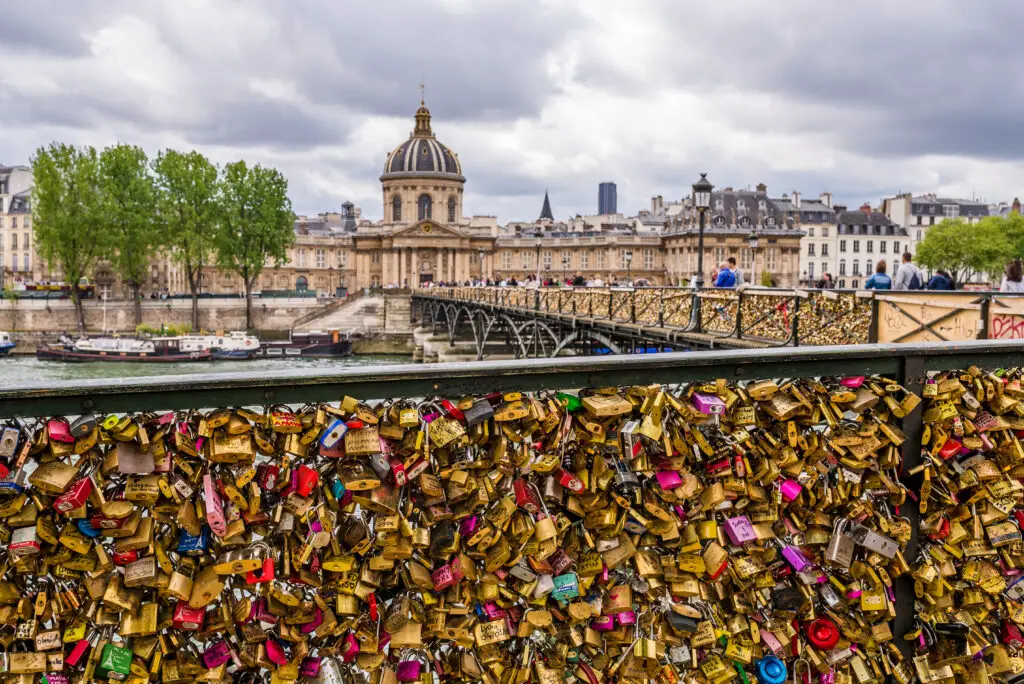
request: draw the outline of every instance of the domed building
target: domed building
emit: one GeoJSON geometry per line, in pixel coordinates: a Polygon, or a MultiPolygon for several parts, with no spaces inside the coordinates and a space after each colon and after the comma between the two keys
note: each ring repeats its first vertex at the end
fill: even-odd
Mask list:
{"type": "Polygon", "coordinates": [[[463,216],[462,203],[465,178],[457,154],[437,139],[432,129],[430,112],[422,101],[414,116],[414,127],[407,140],[402,142],[387,156],[381,178],[383,198],[383,221],[379,229],[359,229],[354,236],[357,263],[355,269],[359,287],[386,285],[412,286],[427,282],[461,282],[478,277],[490,269],[493,256],[496,224],[477,226],[463,216]]]}

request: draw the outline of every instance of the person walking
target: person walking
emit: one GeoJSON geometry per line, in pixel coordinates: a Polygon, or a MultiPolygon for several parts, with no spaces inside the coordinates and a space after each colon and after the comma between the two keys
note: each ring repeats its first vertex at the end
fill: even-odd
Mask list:
{"type": "Polygon", "coordinates": [[[1022,263],[1020,259],[1013,259],[1007,265],[1005,269],[1000,288],[1000,292],[1013,293],[1017,293],[1024,292],[1024,281],[1022,281],[1022,263]]]}
{"type": "Polygon", "coordinates": [[[730,256],[727,260],[730,270],[732,270],[735,278],[735,285],[737,288],[745,284],[745,281],[743,271],[737,267],[737,261],[735,257],[730,256]]]}
{"type": "Polygon", "coordinates": [[[923,274],[920,270],[912,261],[912,254],[909,252],[904,252],[902,256],[902,262],[895,275],[895,281],[893,285],[893,289],[898,290],[918,290],[923,289],[925,283],[925,279],[923,274]]]}
{"type": "Polygon", "coordinates": [[[875,273],[865,282],[865,289],[889,290],[892,286],[892,278],[886,274],[887,266],[885,260],[881,260],[877,263],[875,273]]]}
{"type": "Polygon", "coordinates": [[[730,268],[729,262],[723,262],[719,268],[718,274],[715,281],[714,286],[718,288],[734,288],[736,285],[736,275],[730,268]]]}

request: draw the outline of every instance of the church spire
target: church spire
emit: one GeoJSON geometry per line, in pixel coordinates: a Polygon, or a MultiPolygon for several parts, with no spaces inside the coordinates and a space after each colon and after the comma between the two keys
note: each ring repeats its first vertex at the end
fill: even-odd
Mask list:
{"type": "Polygon", "coordinates": [[[547,190],[545,193],[542,209],[538,220],[549,220],[554,221],[553,213],[552,213],[547,190]]]}

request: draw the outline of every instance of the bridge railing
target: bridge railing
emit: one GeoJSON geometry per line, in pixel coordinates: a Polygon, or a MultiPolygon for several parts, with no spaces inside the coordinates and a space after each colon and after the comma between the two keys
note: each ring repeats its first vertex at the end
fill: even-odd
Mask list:
{"type": "Polygon", "coordinates": [[[875,291],[758,288],[697,290],[672,287],[605,288],[581,287],[540,288],[498,287],[423,288],[414,294],[447,300],[475,302],[509,309],[700,333],[712,337],[750,340],[771,345],[793,345],[860,344],[872,342],[921,342],[1024,338],[1024,295],[993,292],[875,291]]]}
{"type": "MultiPolygon", "coordinates": [[[[273,411],[275,416],[287,414],[290,406],[308,416],[312,411],[309,407],[324,403],[337,404],[341,397],[351,397],[358,401],[360,425],[367,420],[363,415],[369,415],[376,424],[375,413],[387,414],[386,407],[412,405],[425,399],[436,420],[440,415],[442,398],[461,403],[460,398],[503,394],[508,403],[520,400],[507,393],[526,393],[537,392],[560,391],[556,394],[545,394],[542,398],[565,402],[565,410],[571,410],[571,401],[577,390],[583,388],[617,388],[620,396],[624,395],[627,387],[649,390],[653,386],[660,386],[674,396],[679,395],[685,404],[687,394],[679,387],[670,387],[678,383],[704,383],[700,392],[731,393],[730,387],[735,388],[757,379],[788,378],[788,382],[778,381],[779,388],[789,385],[805,387],[797,381],[806,378],[807,386],[814,385],[814,379],[824,378],[828,381],[821,387],[832,387],[830,379],[849,378],[860,376],[881,376],[903,387],[899,391],[900,396],[916,396],[925,399],[906,412],[892,414],[902,417],[897,434],[902,436],[902,447],[889,447],[895,463],[885,467],[893,472],[900,472],[901,486],[907,488],[916,502],[927,486],[931,492],[931,484],[920,475],[922,460],[922,445],[926,454],[930,445],[926,436],[923,421],[928,402],[924,388],[929,372],[950,371],[964,371],[970,367],[973,372],[1024,367],[1024,342],[1019,341],[975,342],[931,344],[872,344],[855,347],[833,346],[815,348],[714,351],[701,354],[676,353],[653,356],[624,356],[597,358],[575,358],[443,364],[426,366],[412,365],[349,368],[326,371],[322,369],[268,372],[220,373],[150,378],[132,378],[77,381],[61,381],[45,384],[9,386],[0,389],[0,418],[57,418],[58,422],[84,414],[101,416],[104,431],[109,431],[108,425],[119,424],[121,413],[137,421],[160,421],[159,416],[144,412],[175,411],[173,421],[180,421],[179,426],[198,422],[200,415],[194,412],[205,409],[234,409],[264,407],[266,413],[273,411]],[[375,399],[386,399],[383,405],[375,405],[375,399]],[[112,420],[102,420],[102,416],[112,416],[112,420]],[[709,384],[713,390],[703,389],[709,384]],[[401,402],[414,401],[408,405],[401,402]]],[[[904,652],[904,657],[911,657],[911,643],[903,637],[921,628],[915,622],[915,606],[914,583],[919,570],[932,561],[918,554],[918,540],[924,532],[917,505],[908,499],[907,504],[899,507],[890,520],[894,521],[901,515],[910,529],[900,536],[902,549],[899,559],[907,561],[910,565],[893,575],[891,605],[894,617],[891,621],[884,611],[873,612],[872,621],[890,626],[893,643],[904,652]]],[[[344,454],[332,464],[316,451],[318,442],[313,442],[300,459],[300,463],[324,464],[321,477],[333,478],[355,464],[365,465],[369,460],[362,451],[344,454]]],[[[434,448],[435,456],[430,449],[424,449],[429,468],[446,482],[455,482],[452,467],[441,468],[442,458],[449,459],[448,452],[441,448],[434,448]]],[[[310,582],[303,576],[301,582],[294,582],[289,585],[304,598],[324,593],[331,600],[327,590],[334,587],[326,582],[310,582]]],[[[174,468],[183,467],[180,462],[191,462],[200,474],[208,466],[204,455],[213,452],[209,447],[190,458],[184,454],[174,454],[174,468]]],[[[987,636],[996,634],[995,628],[990,630],[989,623],[998,623],[1000,612],[986,611],[977,617],[978,622],[984,621],[986,625],[979,633],[985,635],[986,641],[984,645],[997,643],[997,638],[987,636]]],[[[768,418],[778,409],[767,401],[758,410],[763,414],[759,419],[762,427],[769,424],[777,428],[783,424],[781,418],[768,418]]],[[[867,507],[877,505],[870,501],[886,496],[884,488],[880,495],[877,483],[874,490],[866,490],[862,502],[856,504],[859,510],[868,518],[867,507]]],[[[799,419],[788,423],[791,429],[795,423],[801,430],[806,429],[809,436],[816,434],[809,425],[820,418],[811,418],[809,411],[799,419]]],[[[530,474],[533,461],[528,459],[521,465],[509,466],[508,472],[520,477],[537,477],[530,474]]],[[[844,476],[852,479],[861,469],[845,465],[849,462],[857,463],[868,455],[842,459],[844,476]]],[[[879,402],[879,408],[870,420],[895,422],[886,406],[879,402]]],[[[697,502],[701,497],[691,496],[680,501],[697,515],[702,515],[697,502]]],[[[706,475],[699,461],[692,469],[711,486],[719,475],[706,475]]],[[[512,497],[512,477],[502,480],[501,487],[508,486],[508,491],[499,491],[497,499],[492,496],[491,501],[497,501],[503,496],[512,497]]],[[[382,516],[370,517],[368,535],[381,534],[376,525],[381,525],[382,516]]],[[[692,525],[693,521],[667,514],[671,524],[677,527],[692,525]]],[[[432,634],[428,639],[424,630],[424,636],[428,643],[416,648],[436,648],[440,638],[432,634]]],[[[967,600],[957,592],[946,599],[953,608],[967,600]]],[[[31,428],[49,424],[48,420],[41,421],[23,420],[22,428],[31,428]]],[[[519,297],[513,295],[482,291],[473,295],[481,297],[519,297]]],[[[616,652],[632,651],[627,637],[623,643],[616,642],[616,652]]],[[[190,439],[172,440],[168,437],[166,442],[168,450],[177,449],[178,442],[187,443],[190,439]]],[[[336,530],[345,528],[340,523],[356,514],[341,512],[336,530]]],[[[687,420],[695,423],[708,422],[707,418],[695,414],[687,420]]],[[[466,652],[479,652],[480,646],[473,647],[474,641],[470,636],[466,652]]],[[[282,443],[293,445],[287,438],[299,436],[281,434],[277,449],[282,443]]],[[[873,640],[861,639],[863,646],[870,650],[877,646],[873,640]]],[[[29,579],[39,566],[33,564],[23,571],[29,579]]],[[[558,513],[567,516],[571,513],[582,520],[583,512],[569,508],[569,513],[558,513]]],[[[275,584],[292,582],[286,571],[275,584]]],[[[503,431],[492,429],[490,433],[504,442],[503,431]]],[[[528,417],[523,419],[523,424],[532,422],[532,429],[537,430],[537,421],[528,417]]],[[[384,442],[383,433],[379,439],[374,428],[373,445],[384,442]]],[[[458,423],[465,418],[443,418],[447,424],[458,423]]],[[[695,582],[705,582],[703,568],[696,576],[695,582]]],[[[807,524],[822,526],[821,517],[810,520],[807,524]]],[[[431,591],[429,581],[426,589],[419,585],[415,591],[427,593],[431,591]]],[[[248,416],[263,416],[262,412],[249,410],[244,413],[248,416]]],[[[377,489],[390,488],[382,476],[377,489]]],[[[654,439],[644,443],[652,449],[660,443],[654,439]]],[[[320,418],[315,418],[316,429],[325,429],[320,418]]],[[[272,457],[258,456],[262,464],[269,458],[279,459],[279,454],[272,457]]],[[[213,428],[215,432],[214,444],[218,444],[219,428],[213,428]]],[[[886,561],[878,557],[871,564],[875,566],[886,561]]],[[[880,478],[877,473],[865,473],[865,477],[880,478]]],[[[280,546],[270,550],[275,556],[281,552],[280,546]]],[[[518,421],[500,423],[506,426],[519,425],[518,421]]],[[[838,503],[832,503],[827,510],[838,510],[838,503]]],[[[1000,430],[1007,431],[1010,424],[1004,421],[1000,430]]],[[[337,414],[342,408],[331,405],[330,409],[337,414]]],[[[154,627],[162,632],[171,629],[166,626],[154,627]]],[[[431,596],[437,596],[443,591],[435,588],[431,596]]],[[[852,630],[856,625],[842,626],[842,630],[852,630]]],[[[802,480],[806,489],[814,481],[802,480]]],[[[999,379],[1004,373],[985,377],[999,379]]],[[[824,547],[819,545],[813,553],[818,554],[824,547]]],[[[318,580],[321,571],[311,570],[318,580]]],[[[547,472],[538,465],[535,470],[541,473],[547,472]]],[[[791,472],[794,465],[790,463],[785,472],[791,472]]],[[[793,656],[780,654],[788,662],[793,656]]],[[[367,506],[372,507],[376,499],[370,499],[367,506]]],[[[221,473],[228,466],[220,462],[221,473]]],[[[480,436],[474,432],[471,436],[475,441],[480,436]]],[[[192,434],[192,444],[200,444],[192,434]]],[[[761,447],[750,446],[753,451],[760,451],[761,447]]],[[[164,475],[151,475],[155,479],[162,479],[164,475]]],[[[943,498],[932,493],[932,498],[941,500],[943,498]]],[[[346,440],[344,449],[349,450],[350,444],[346,440]]],[[[572,466],[581,471],[585,465],[572,466]]],[[[584,653],[585,659],[590,657],[590,650],[584,653]]],[[[823,527],[826,540],[828,536],[828,529],[823,527]]],[[[476,445],[484,454],[488,450],[476,445]]],[[[669,459],[664,463],[674,463],[676,459],[669,459]]],[[[645,410],[638,407],[634,411],[639,413],[645,410]]],[[[797,464],[797,470],[801,469],[803,461],[797,464]]],[[[1004,573],[1011,574],[1012,570],[1005,568],[1004,573]]],[[[443,647],[448,648],[453,645],[450,641],[443,647]]],[[[466,506],[465,495],[460,505],[466,506]]],[[[207,639],[211,634],[205,634],[200,638],[207,639]]],[[[233,420],[240,414],[232,412],[233,420]]],[[[829,446],[842,452],[841,447],[829,446]]],[[[855,601],[851,610],[857,611],[855,601]]],[[[446,408],[448,415],[452,415],[450,408],[446,408]]],[[[639,539],[641,535],[633,535],[633,539],[639,539]]],[[[361,497],[365,492],[355,491],[361,497]]],[[[352,413],[355,409],[349,408],[347,413],[352,413]]],[[[388,666],[395,665],[392,658],[388,666]]],[[[645,473],[644,478],[654,479],[645,473]]],[[[382,418],[382,425],[386,424],[386,419],[382,418]]],[[[89,457],[81,457],[80,463],[89,457]]],[[[779,456],[767,460],[779,460],[779,456]]],[[[707,473],[713,473],[708,465],[707,473]]],[[[848,482],[860,482],[859,478],[848,482]]],[[[565,534],[560,528],[558,535],[565,534]]],[[[478,579],[475,574],[470,581],[478,579]]],[[[687,602],[677,598],[673,601],[687,602]]],[[[1011,497],[1010,506],[1015,506],[1011,497]]],[[[6,563],[4,572],[9,572],[6,563]]],[[[367,555],[378,555],[375,551],[367,555]]],[[[361,448],[367,447],[361,441],[361,448]]],[[[785,296],[777,295],[776,300],[785,296]]],[[[224,411],[216,411],[223,416],[224,411]]],[[[495,480],[493,487],[499,486],[495,480]]],[[[114,569],[115,575],[121,571],[114,569]]],[[[525,442],[523,452],[527,451],[525,442]]],[[[979,444],[984,440],[976,439],[979,444]]],[[[811,548],[809,540],[807,548],[811,548]]],[[[286,545],[284,553],[288,553],[286,545]]]]}

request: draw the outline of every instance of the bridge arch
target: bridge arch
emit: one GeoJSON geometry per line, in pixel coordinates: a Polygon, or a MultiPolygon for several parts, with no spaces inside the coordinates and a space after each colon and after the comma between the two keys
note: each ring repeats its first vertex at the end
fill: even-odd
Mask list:
{"type": "Polygon", "coordinates": [[[604,344],[613,353],[617,355],[622,354],[622,348],[608,336],[597,331],[574,330],[560,341],[551,356],[556,356],[560,353],[570,344],[576,341],[592,340],[604,344]]]}

